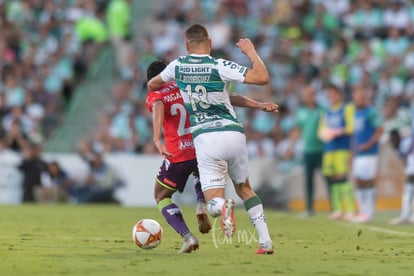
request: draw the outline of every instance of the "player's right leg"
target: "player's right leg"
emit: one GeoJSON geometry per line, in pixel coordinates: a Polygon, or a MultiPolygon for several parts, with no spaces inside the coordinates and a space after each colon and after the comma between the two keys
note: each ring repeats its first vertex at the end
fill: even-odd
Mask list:
{"type": "Polygon", "coordinates": [[[234,200],[230,198],[225,199],[224,196],[225,191],[223,186],[223,188],[211,188],[204,191],[205,196],[207,203],[207,209],[209,213],[212,217],[221,217],[221,227],[223,234],[227,237],[232,237],[235,232],[236,227],[234,215],[234,206],[235,208],[234,200]]]}
{"type": "Polygon", "coordinates": [[[413,215],[410,219],[410,213],[412,213],[412,207],[414,200],[414,175],[410,176],[407,176],[407,180],[404,186],[403,191],[401,203],[401,212],[399,217],[392,219],[389,223],[392,225],[396,225],[400,224],[407,223],[413,219],[412,223],[414,223],[414,219],[413,215]]]}
{"type": "Polygon", "coordinates": [[[273,248],[272,241],[270,237],[262,203],[260,199],[251,188],[248,177],[249,174],[248,169],[248,158],[245,138],[244,134],[236,132],[231,134],[228,138],[231,143],[228,143],[227,147],[228,153],[228,173],[233,182],[237,195],[243,200],[245,208],[249,216],[251,221],[257,232],[259,237],[259,248],[255,254],[273,254],[273,248]]]}
{"type": "Polygon", "coordinates": [[[222,134],[225,132],[221,132],[219,136],[217,133],[212,132],[210,133],[204,133],[194,138],[194,143],[196,152],[201,184],[207,204],[207,210],[212,217],[216,217],[221,216],[221,224],[222,230],[225,236],[230,237],[234,234],[235,229],[234,212],[234,201],[231,199],[224,199],[224,191],[227,180],[227,165],[225,157],[223,153],[225,153],[225,147],[223,147],[222,134]]]}
{"type": "Polygon", "coordinates": [[[168,223],[183,239],[183,245],[179,253],[189,253],[199,248],[198,242],[195,236],[190,231],[184,219],[181,211],[179,207],[172,199],[172,194],[176,191],[183,191],[188,177],[191,170],[186,169],[189,166],[188,161],[179,163],[171,163],[165,159],[161,167],[157,176],[154,191],[154,196],[158,206],[158,208],[168,223]]]}
{"type": "Polygon", "coordinates": [[[334,152],[324,152],[322,162],[322,172],[328,181],[329,185],[330,199],[332,212],[330,215],[330,219],[336,220],[342,218],[343,214],[339,187],[333,177],[334,173],[334,152]]]}
{"type": "Polygon", "coordinates": [[[256,229],[259,237],[259,248],[255,254],[273,254],[274,251],[272,241],[269,233],[265,215],[264,212],[263,205],[260,199],[251,188],[250,184],[248,179],[242,183],[238,183],[234,182],[234,186],[237,194],[243,200],[245,208],[250,218],[251,222],[256,229]]]}
{"type": "Polygon", "coordinates": [[[375,208],[376,194],[375,183],[375,179],[377,172],[377,168],[378,160],[377,156],[373,155],[371,156],[358,156],[354,158],[353,163],[353,167],[352,169],[355,180],[356,191],[355,192],[358,205],[359,209],[359,214],[352,220],[355,222],[361,223],[369,221],[373,219],[375,208]]]}
{"type": "Polygon", "coordinates": [[[353,219],[354,215],[354,196],[352,190],[352,186],[348,179],[349,166],[350,156],[350,152],[345,150],[335,150],[337,151],[326,152],[324,156],[323,164],[325,172],[325,175],[330,176],[332,183],[331,193],[332,201],[333,212],[330,217],[332,219],[339,219],[341,218],[348,221],[353,219]],[[344,214],[342,207],[342,201],[344,204],[344,214]]]}

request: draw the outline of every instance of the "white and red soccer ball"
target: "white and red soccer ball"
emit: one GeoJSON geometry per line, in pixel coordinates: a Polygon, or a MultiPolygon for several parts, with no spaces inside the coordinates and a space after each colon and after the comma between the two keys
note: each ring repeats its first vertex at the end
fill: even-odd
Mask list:
{"type": "Polygon", "coordinates": [[[140,219],[134,226],[132,232],[132,238],[135,244],[139,247],[143,249],[151,249],[157,247],[161,243],[162,233],[163,235],[163,230],[160,224],[156,221],[152,219],[140,219]]]}

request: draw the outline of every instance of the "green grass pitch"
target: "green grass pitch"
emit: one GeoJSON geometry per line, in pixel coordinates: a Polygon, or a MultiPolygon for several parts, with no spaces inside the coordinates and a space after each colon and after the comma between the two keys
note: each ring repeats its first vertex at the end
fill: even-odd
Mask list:
{"type": "Polygon", "coordinates": [[[169,227],[156,208],[125,208],[111,205],[107,206],[35,205],[24,205],[20,206],[0,206],[0,275],[185,275],[340,275],[412,275],[414,267],[414,226],[409,225],[394,227],[386,225],[389,215],[378,215],[374,224],[358,225],[342,222],[331,222],[322,214],[310,219],[305,219],[295,214],[284,213],[267,210],[266,215],[276,251],[274,255],[254,255],[257,246],[257,237],[243,209],[236,210],[237,231],[232,240],[225,240],[218,229],[207,235],[202,235],[197,231],[194,207],[184,207],[183,211],[190,228],[200,240],[200,250],[189,254],[176,254],[181,246],[181,238],[169,227]],[[153,218],[160,222],[164,230],[163,240],[159,247],[151,250],[141,250],[132,242],[131,231],[135,222],[142,218],[153,218]]]}

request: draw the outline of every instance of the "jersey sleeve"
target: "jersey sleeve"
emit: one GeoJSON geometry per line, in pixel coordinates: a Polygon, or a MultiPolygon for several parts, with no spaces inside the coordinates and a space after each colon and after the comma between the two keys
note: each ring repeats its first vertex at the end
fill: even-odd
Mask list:
{"type": "Polygon", "coordinates": [[[161,94],[162,93],[152,92],[151,92],[147,95],[146,100],[146,106],[149,111],[152,112],[152,106],[155,101],[160,100],[161,100],[162,102],[163,98],[161,94]]]}
{"type": "Polygon", "coordinates": [[[178,62],[179,61],[175,60],[171,62],[170,62],[167,66],[160,74],[161,79],[165,82],[167,82],[175,80],[175,68],[178,62]]]}
{"type": "Polygon", "coordinates": [[[217,59],[218,63],[218,69],[220,76],[223,81],[231,81],[244,82],[244,80],[249,69],[234,62],[223,59],[217,59]]]}

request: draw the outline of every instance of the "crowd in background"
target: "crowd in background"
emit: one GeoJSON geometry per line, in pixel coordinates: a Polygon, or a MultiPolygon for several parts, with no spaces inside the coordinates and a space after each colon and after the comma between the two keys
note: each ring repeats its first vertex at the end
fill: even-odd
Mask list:
{"type": "Polygon", "coordinates": [[[271,84],[261,88],[235,84],[231,90],[261,101],[274,101],[280,105],[280,112],[275,115],[254,110],[238,109],[237,112],[246,129],[250,157],[279,157],[293,163],[299,162],[301,154],[300,136],[295,128],[295,112],[300,104],[300,95],[303,88],[310,84],[316,89],[318,102],[322,107],[329,104],[324,90],[327,83],[333,83],[343,90],[346,99],[350,99],[350,92],[355,85],[362,85],[383,118],[385,133],[383,140],[387,140],[387,132],[397,128],[405,135],[409,134],[410,116],[409,107],[414,98],[414,47],[412,42],[414,38],[414,1],[384,0],[371,1],[361,0],[312,0],[308,1],[266,0],[253,1],[237,0],[207,1],[179,0],[167,0],[146,26],[145,33],[135,40],[136,54],[130,54],[129,64],[122,71],[121,77],[113,92],[114,104],[111,111],[104,115],[100,130],[91,141],[93,148],[107,152],[128,152],[155,153],[151,138],[151,117],[142,104],[146,94],[146,67],[152,61],[159,58],[169,61],[186,53],[183,37],[183,30],[192,23],[203,23],[208,27],[213,43],[213,56],[226,58],[250,66],[249,62],[234,45],[240,37],[248,37],[253,41],[264,60],[271,75],[271,84]]]}
{"type": "Polygon", "coordinates": [[[280,112],[276,114],[265,113],[257,110],[237,109],[237,113],[246,130],[249,154],[252,158],[261,157],[277,158],[284,161],[287,169],[301,161],[302,147],[300,136],[296,128],[295,113],[301,103],[301,92],[307,84],[314,87],[319,105],[329,105],[324,89],[330,82],[342,89],[346,99],[350,99],[350,92],[355,85],[363,86],[382,117],[385,130],[383,141],[387,140],[387,134],[396,128],[404,136],[409,134],[411,117],[409,109],[414,100],[414,0],[296,0],[259,0],[255,1],[237,0],[204,1],[190,0],[166,0],[159,6],[155,15],[146,19],[138,36],[132,30],[132,15],[131,0],[23,0],[0,1],[0,137],[2,146],[19,153],[29,144],[44,142],[62,121],[63,112],[91,60],[106,41],[111,41],[116,54],[117,79],[113,89],[113,105],[102,114],[101,124],[80,142],[80,148],[94,153],[123,152],[157,154],[153,144],[151,114],[145,109],[146,83],[146,67],[156,59],[171,60],[186,53],[183,32],[191,23],[202,23],[208,27],[213,43],[213,56],[225,58],[250,67],[250,63],[234,45],[239,38],[246,37],[251,39],[265,62],[271,76],[270,84],[263,87],[234,84],[230,90],[263,101],[274,101],[280,105],[280,112]]]}
{"type": "Polygon", "coordinates": [[[85,159],[90,168],[89,174],[83,183],[74,183],[55,161],[45,162],[41,157],[42,145],[62,122],[65,110],[72,97],[76,86],[83,78],[90,63],[113,32],[106,27],[106,11],[109,0],[10,0],[0,2],[0,161],[15,164],[22,173],[23,181],[23,201],[47,201],[70,200],[78,202],[113,201],[112,192],[118,181],[103,161],[100,155],[96,154],[85,159]]]}
{"type": "Polygon", "coordinates": [[[8,147],[17,152],[22,152],[28,144],[39,144],[44,142],[53,132],[61,122],[63,113],[72,96],[76,83],[82,78],[88,65],[93,58],[101,43],[107,41],[107,36],[103,21],[107,1],[79,0],[24,0],[0,1],[0,138],[8,147]]]}

